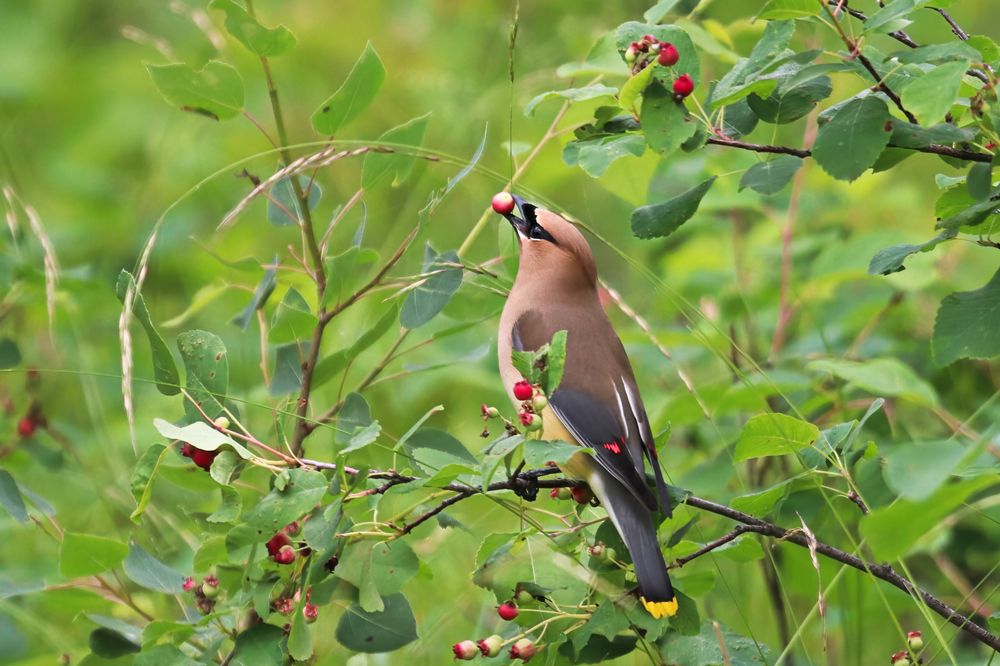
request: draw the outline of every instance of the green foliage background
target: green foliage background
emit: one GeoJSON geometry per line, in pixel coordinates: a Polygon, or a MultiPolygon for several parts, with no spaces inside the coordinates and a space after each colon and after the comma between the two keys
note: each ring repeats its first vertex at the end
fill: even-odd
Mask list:
{"type": "MultiPolygon", "coordinates": [[[[995,610],[1000,513],[989,487],[995,480],[1000,367],[995,361],[961,360],[938,366],[929,346],[938,304],[949,294],[982,288],[998,269],[996,249],[956,240],[907,259],[905,272],[869,276],[870,258],[887,246],[928,241],[934,234],[935,176],[965,174],[934,155],[914,155],[892,170],[838,182],[808,159],[796,184],[767,197],[738,187],[742,174],[760,160],[754,153],[719,147],[618,159],[597,179],[563,161],[567,130],[543,147],[515,190],[581,219],[607,242],[591,238],[603,279],[650,325],[654,343],[633,317],[609,308],[631,356],[655,432],[670,434],[663,454],[670,483],[722,503],[781,483],[774,521],[792,528],[804,523],[821,539],[851,550],[848,534],[862,537],[878,559],[905,556],[905,570],[922,586],[968,613],[973,599],[995,610]],[[752,445],[743,424],[767,410],[793,413],[824,429],[862,417],[876,398],[885,399],[856,439],[854,475],[872,509],[888,509],[862,522],[840,479],[811,473],[810,461],[790,456],[742,462],[752,445]],[[683,193],[712,176],[718,177],[694,218],[666,239],[639,240],[628,225],[633,209],[683,193]],[[790,275],[782,297],[782,231],[791,220],[790,275]],[[793,306],[783,342],[772,344],[782,302],[793,306]],[[920,487],[941,487],[928,503],[920,487]]],[[[133,539],[122,581],[140,608],[159,619],[181,619],[170,585],[156,591],[156,559],[190,575],[202,544],[230,529],[206,519],[221,503],[216,484],[169,451],[166,462],[180,469],[171,482],[158,481],[140,527],[128,520],[136,506],[128,484],[136,459],[122,402],[116,281],[122,268],[133,269],[157,219],[164,215],[142,294],[171,351],[181,330],[204,329],[220,335],[229,353],[229,392],[250,424],[274,437],[273,409],[295,409],[262,384],[256,318],[244,333],[233,323],[276,254],[284,267],[302,252],[294,227],[269,225],[266,203],[258,199],[225,231],[214,228],[250,187],[242,169],[266,179],[278,160],[267,142],[242,115],[222,123],[169,107],[143,65],[182,61],[196,68],[217,57],[237,67],[245,83],[245,108],[270,128],[267,92],[257,59],[223,31],[223,15],[198,3],[42,3],[0,0],[0,180],[37,210],[58,255],[60,275],[53,322],[47,316],[42,250],[33,231],[0,237],[0,338],[16,341],[22,359],[0,373],[0,464],[35,501],[30,514],[55,534],[39,509],[50,503],[59,525],[98,565],[65,556],[40,524],[0,517],[0,663],[47,664],[65,654],[72,663],[105,663],[89,654],[99,625],[113,637],[129,633],[115,621],[143,626],[142,618],[92,585],[65,584],[122,562],[133,539]],[[16,424],[36,402],[52,427],[20,439],[16,424]],[[43,579],[46,592],[20,594],[43,579]]],[[[466,164],[489,127],[481,162],[439,206],[392,276],[400,279],[344,312],[328,329],[325,355],[347,348],[406,295],[400,292],[422,269],[424,241],[440,252],[458,249],[512,169],[505,144],[511,128],[521,162],[545,133],[562,100],[545,100],[526,116],[522,110],[537,94],[572,87],[559,66],[584,59],[597,39],[648,9],[648,3],[523,2],[518,21],[513,85],[507,75],[512,5],[508,2],[263,2],[255,7],[265,25],[285,24],[298,38],[295,48],[272,61],[292,144],[317,140],[309,116],[337,89],[370,39],[388,71],[377,99],[337,137],[367,140],[430,112],[423,146],[444,156],[440,161],[414,160],[411,177],[396,188],[386,179],[365,193],[363,244],[386,260],[416,223],[429,194],[466,164]]],[[[898,591],[828,560],[819,561],[826,615],[817,614],[817,575],[806,549],[777,545],[771,556],[704,556],[675,573],[679,588],[695,600],[701,617],[769,647],[772,659],[787,648],[796,663],[880,664],[904,644],[903,631],[920,628],[931,644],[931,663],[984,664],[984,649],[898,591]],[[782,630],[769,598],[777,597],[786,617],[782,630]]],[[[408,337],[413,349],[364,392],[381,437],[347,462],[379,469],[405,464],[386,450],[432,407],[445,406],[427,422],[481,452],[479,404],[508,407],[496,373],[495,326],[513,265],[510,230],[491,219],[461,259],[488,265],[500,278],[470,272],[441,315],[408,337]]],[[[413,608],[419,639],[384,658],[353,656],[349,664],[446,664],[452,643],[494,632],[496,596],[471,581],[482,539],[519,531],[518,518],[493,501],[474,497],[446,513],[461,525],[423,524],[407,541],[419,560],[403,590],[413,608]]],[[[696,98],[754,47],[766,23],[749,19],[765,3],[680,2],[671,15],[694,36],[702,64],[696,98]]],[[[152,419],[180,420],[182,404],[156,392],[146,338],[133,325],[137,449],[163,442],[152,419]]],[[[348,157],[319,172],[323,195],[314,212],[320,229],[359,186],[363,161],[348,157]]],[[[673,557],[726,532],[731,524],[685,509],[660,529],[673,557]]],[[[312,632],[318,663],[344,663],[353,654],[338,643],[334,630],[354,591],[330,592],[312,632]]],[[[356,387],[393,344],[392,332],[352,359],[343,376],[316,392],[317,413],[356,387]]],[[[964,1],[950,11],[971,32],[1000,38],[991,3],[964,1]]],[[[343,448],[348,410],[339,424],[319,429],[308,442],[307,456],[330,461],[343,448]]],[[[799,146],[807,129],[805,121],[756,129],[749,141],[799,146]]],[[[952,40],[945,22],[927,10],[905,29],[921,44],[952,40]]],[[[800,21],[793,48],[842,49],[830,30],[800,21]]],[[[246,511],[267,491],[268,473],[251,468],[235,486],[246,511]]],[[[291,287],[311,295],[305,276],[284,270],[265,310],[270,320],[291,287]]],[[[363,220],[359,205],[331,233],[332,254],[350,247],[363,220]]],[[[590,122],[601,99],[572,104],[558,129],[590,122]]],[[[398,513],[423,496],[386,494],[377,515],[398,513]]],[[[832,103],[865,88],[857,78],[834,76],[832,103]]],[[[289,341],[309,337],[291,316],[289,341]]],[[[377,505],[352,504],[356,523],[377,505]]],[[[614,663],[650,663],[636,651],[614,663]]],[[[759,654],[736,641],[738,660],[759,654]]],[[[538,568],[559,568],[554,559],[539,555],[538,568]]],[[[876,36],[884,51],[897,49],[887,36],[876,36]]],[[[539,505],[566,512],[543,493],[539,505]]],[[[691,655],[689,664],[722,663],[691,655]]]]}

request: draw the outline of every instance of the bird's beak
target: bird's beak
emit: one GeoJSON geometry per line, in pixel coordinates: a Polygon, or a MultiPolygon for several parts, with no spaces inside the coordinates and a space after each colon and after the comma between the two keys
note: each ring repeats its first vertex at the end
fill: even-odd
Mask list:
{"type": "Polygon", "coordinates": [[[527,218],[524,207],[533,205],[526,202],[519,196],[513,195],[516,204],[514,210],[503,215],[521,237],[526,237],[530,229],[531,225],[527,218]]]}

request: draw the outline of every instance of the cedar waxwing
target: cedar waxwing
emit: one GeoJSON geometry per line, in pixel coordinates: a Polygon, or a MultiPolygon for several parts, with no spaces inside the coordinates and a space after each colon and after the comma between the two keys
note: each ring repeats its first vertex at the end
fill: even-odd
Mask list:
{"type": "Polygon", "coordinates": [[[659,507],[668,517],[671,513],[667,491],[658,460],[652,433],[628,357],[599,300],[596,265],[589,246],[581,232],[563,217],[502,192],[494,201],[494,208],[512,224],[520,244],[519,270],[501,315],[498,348],[501,376],[513,401],[513,385],[522,378],[511,362],[511,350],[534,350],[549,342],[556,331],[567,330],[567,350],[563,377],[542,414],[544,439],[565,441],[592,448],[595,455],[576,454],[560,467],[568,477],[585,481],[602,504],[633,559],[642,604],[656,619],[677,613],[677,602],[658,541],[652,513],[659,507]],[[645,479],[644,457],[651,463],[658,493],[653,494],[645,479]]]}

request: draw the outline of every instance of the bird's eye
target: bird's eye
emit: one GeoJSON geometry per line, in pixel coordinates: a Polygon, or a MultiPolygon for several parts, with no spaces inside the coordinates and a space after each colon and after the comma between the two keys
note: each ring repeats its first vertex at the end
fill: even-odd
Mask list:
{"type": "Polygon", "coordinates": [[[546,234],[540,225],[535,224],[530,228],[529,233],[529,238],[539,240],[544,238],[546,234]]]}

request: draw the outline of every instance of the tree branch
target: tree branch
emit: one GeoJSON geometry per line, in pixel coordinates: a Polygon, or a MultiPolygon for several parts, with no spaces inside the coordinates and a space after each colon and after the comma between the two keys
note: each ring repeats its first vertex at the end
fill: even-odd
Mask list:
{"type": "MultiPolygon", "coordinates": [[[[783,146],[751,143],[722,137],[709,137],[706,142],[710,144],[762,153],[786,154],[802,158],[812,157],[812,150],[783,146]]],[[[905,146],[898,146],[890,143],[887,147],[906,149],[924,153],[942,155],[973,162],[982,162],[987,163],[992,161],[992,155],[950,147],[938,144],[931,144],[917,148],[909,148],[905,146]]]]}
{"type": "MultiPolygon", "coordinates": [[[[1000,653],[1000,638],[922,588],[917,587],[887,564],[875,564],[850,553],[820,541],[814,541],[812,545],[818,554],[869,574],[894,586],[912,596],[917,596],[935,613],[984,644],[1000,653]]],[[[681,503],[740,523],[734,530],[706,545],[698,552],[677,561],[674,566],[680,566],[733,540],[742,534],[751,532],[810,549],[810,538],[800,530],[790,530],[725,505],[689,494],[681,503]]],[[[559,468],[549,467],[540,469],[523,471],[505,480],[491,483],[485,492],[495,492],[509,490],[522,490],[529,487],[542,488],[573,487],[581,483],[567,478],[545,479],[541,477],[559,473],[559,468]]],[[[451,483],[441,488],[455,493],[398,530],[398,537],[411,533],[416,527],[448,508],[467,498],[483,494],[482,488],[460,483],[451,483]]],[[[394,486],[416,480],[416,478],[391,472],[371,472],[379,478],[392,480],[394,486]]]]}

